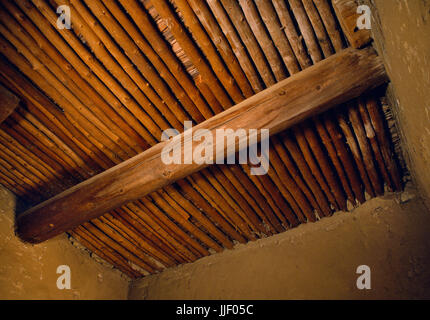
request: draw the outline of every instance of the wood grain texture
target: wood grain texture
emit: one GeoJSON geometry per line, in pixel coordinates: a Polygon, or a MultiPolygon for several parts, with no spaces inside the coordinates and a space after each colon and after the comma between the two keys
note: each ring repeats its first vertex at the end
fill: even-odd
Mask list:
{"type": "MultiPolygon", "coordinates": [[[[197,125],[193,129],[207,129],[214,133],[216,129],[269,129],[271,135],[278,133],[303,120],[356,97],[368,90],[383,84],[387,79],[382,62],[371,48],[361,50],[347,49],[247,99],[235,106],[197,125]]],[[[34,243],[41,242],[99,216],[126,203],[140,198],[164,186],[204,168],[207,164],[164,164],[160,156],[163,149],[170,141],[165,141],[126,161],[69,189],[50,199],[28,210],[17,217],[17,233],[23,240],[34,243]]],[[[181,134],[180,144],[184,139],[190,139],[186,132],[181,134]]],[[[240,142],[235,140],[236,147],[240,142]]]]}
{"type": "Polygon", "coordinates": [[[15,109],[18,106],[19,102],[19,98],[16,96],[11,92],[1,85],[0,86],[0,123],[2,123],[15,109]]]}
{"type": "Polygon", "coordinates": [[[370,30],[363,29],[359,30],[357,27],[357,20],[360,16],[357,12],[357,8],[359,5],[356,0],[332,0],[333,7],[335,11],[340,24],[347,39],[351,46],[355,48],[360,48],[370,43],[371,39],[371,35],[370,30]]]}

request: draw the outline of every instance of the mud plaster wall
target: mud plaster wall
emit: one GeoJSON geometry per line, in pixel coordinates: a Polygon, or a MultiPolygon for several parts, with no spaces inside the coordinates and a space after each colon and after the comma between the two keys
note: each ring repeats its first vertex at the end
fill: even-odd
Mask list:
{"type": "Polygon", "coordinates": [[[391,80],[389,91],[394,109],[394,115],[397,121],[401,135],[405,157],[408,163],[413,179],[416,183],[422,196],[425,200],[428,209],[430,206],[430,0],[368,0],[364,1],[371,6],[373,19],[372,30],[375,46],[384,60],[387,71],[391,80]]]}
{"type": "Polygon", "coordinates": [[[73,246],[64,234],[41,244],[33,246],[22,243],[14,234],[14,221],[15,199],[13,195],[0,185],[0,299],[126,299],[128,290],[129,282],[121,273],[98,263],[85,252],[73,246]],[[56,273],[58,265],[68,265],[71,270],[71,290],[59,290],[55,284],[60,275],[56,273]]]}
{"type": "MultiPolygon", "coordinates": [[[[281,234],[244,245],[201,259],[196,262],[169,269],[160,274],[151,276],[131,282],[129,299],[335,299],[412,298],[430,298],[430,240],[428,236],[430,229],[430,215],[417,197],[403,204],[399,204],[391,195],[386,197],[371,200],[350,213],[339,213],[315,223],[307,224],[281,234]],[[371,290],[358,290],[356,286],[357,275],[356,268],[364,264],[371,268],[371,290]]],[[[401,196],[403,200],[410,199],[412,195],[409,191],[401,196]]]]}

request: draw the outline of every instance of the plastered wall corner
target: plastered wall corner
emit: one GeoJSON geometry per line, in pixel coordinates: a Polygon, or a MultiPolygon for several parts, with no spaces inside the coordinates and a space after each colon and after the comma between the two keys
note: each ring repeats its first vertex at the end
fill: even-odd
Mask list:
{"type": "Polygon", "coordinates": [[[24,243],[14,235],[14,221],[16,202],[14,195],[0,184],[0,299],[127,299],[129,280],[118,271],[96,262],[88,253],[73,246],[65,234],[61,235],[43,243],[34,245],[24,243]],[[57,279],[62,275],[56,273],[59,265],[66,265],[70,267],[70,278],[71,288],[60,290],[57,286],[57,279]]]}
{"type": "Polygon", "coordinates": [[[402,140],[403,152],[414,182],[417,186],[420,194],[428,208],[430,208],[430,77],[430,0],[397,0],[393,1],[379,0],[365,0],[372,12],[372,36],[374,40],[373,44],[382,58],[391,81],[389,88],[392,94],[388,95],[391,99],[394,114],[402,140]]]}

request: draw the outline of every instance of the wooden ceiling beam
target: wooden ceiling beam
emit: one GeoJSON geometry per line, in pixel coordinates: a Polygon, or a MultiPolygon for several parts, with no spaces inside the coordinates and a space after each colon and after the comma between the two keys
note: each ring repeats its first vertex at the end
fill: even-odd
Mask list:
{"type": "Polygon", "coordinates": [[[2,85],[0,83],[0,123],[2,123],[15,109],[18,106],[20,99],[16,96],[2,85]]]}
{"type": "MultiPolygon", "coordinates": [[[[278,133],[307,118],[313,116],[356,97],[386,82],[387,78],[382,62],[371,47],[362,50],[347,49],[322,61],[311,67],[247,99],[233,107],[195,126],[193,130],[206,129],[214,133],[216,129],[257,129],[270,129],[270,135],[278,133]]],[[[171,141],[165,141],[126,161],[65,191],[17,216],[16,226],[18,235],[22,240],[33,243],[39,243],[101,215],[126,203],[139,199],[148,194],[204,168],[208,164],[164,164],[160,153],[171,141]]],[[[184,147],[183,141],[189,139],[185,131],[178,140],[183,153],[184,147]]],[[[214,141],[215,147],[218,141],[214,141]]],[[[239,141],[235,141],[236,147],[239,141]]]]}
{"type": "Polygon", "coordinates": [[[359,48],[363,47],[371,42],[371,31],[368,29],[358,29],[357,22],[361,15],[357,12],[358,10],[359,4],[357,0],[332,0],[332,4],[337,17],[339,21],[341,27],[347,39],[351,46],[355,48],[359,48]]]}

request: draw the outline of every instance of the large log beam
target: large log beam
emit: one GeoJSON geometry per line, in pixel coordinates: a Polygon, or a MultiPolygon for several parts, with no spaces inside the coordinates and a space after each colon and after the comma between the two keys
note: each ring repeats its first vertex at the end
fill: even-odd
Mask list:
{"type": "MultiPolygon", "coordinates": [[[[307,118],[313,116],[358,96],[364,92],[380,85],[388,80],[381,60],[371,47],[362,50],[347,49],[302,71],[251,97],[231,108],[193,127],[194,132],[198,129],[207,129],[214,133],[216,129],[259,129],[270,129],[270,135],[278,133],[307,118]]],[[[99,216],[128,202],[141,198],[151,192],[204,168],[208,164],[164,164],[161,158],[161,151],[171,141],[164,141],[136,156],[59,194],[17,216],[17,233],[22,240],[33,243],[41,242],[99,216]]],[[[184,149],[183,141],[189,139],[187,132],[181,134],[180,147],[184,149]]],[[[220,142],[214,140],[214,148],[220,142]]],[[[226,142],[225,150],[229,147],[226,142]]],[[[239,142],[235,141],[236,148],[239,142]]]]}

